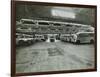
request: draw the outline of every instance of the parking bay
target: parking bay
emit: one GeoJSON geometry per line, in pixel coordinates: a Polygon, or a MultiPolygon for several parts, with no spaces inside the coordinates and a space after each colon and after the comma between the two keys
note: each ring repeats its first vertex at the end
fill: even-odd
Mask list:
{"type": "Polygon", "coordinates": [[[30,72],[38,72],[51,71],[55,71],[70,70],[83,69],[94,68],[94,48],[93,44],[78,45],[70,43],[58,41],[56,42],[39,42],[35,44],[28,46],[24,47],[20,47],[16,49],[16,71],[17,73],[30,72]]]}

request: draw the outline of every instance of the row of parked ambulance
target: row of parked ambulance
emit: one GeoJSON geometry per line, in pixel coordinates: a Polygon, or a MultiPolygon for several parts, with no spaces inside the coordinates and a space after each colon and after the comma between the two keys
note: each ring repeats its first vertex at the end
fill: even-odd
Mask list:
{"type": "Polygon", "coordinates": [[[50,42],[55,42],[55,40],[58,40],[66,42],[76,43],[80,44],[78,43],[94,43],[95,39],[94,41],[95,34],[94,36],[94,32],[78,32],[74,34],[38,34],[32,35],[24,34],[16,33],[16,45],[19,45],[17,46],[22,45],[29,45],[33,44],[37,42],[45,41],[49,39],[50,42]]]}
{"type": "Polygon", "coordinates": [[[45,41],[46,40],[46,36],[44,35],[37,34],[33,35],[25,34],[16,33],[16,44],[17,46],[22,45],[30,45],[35,43],[36,42],[41,41],[45,41]]]}

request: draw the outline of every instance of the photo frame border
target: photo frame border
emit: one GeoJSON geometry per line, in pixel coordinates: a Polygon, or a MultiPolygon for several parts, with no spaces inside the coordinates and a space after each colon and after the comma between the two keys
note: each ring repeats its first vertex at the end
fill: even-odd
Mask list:
{"type": "Polygon", "coordinates": [[[76,4],[72,4],[58,3],[43,2],[26,1],[18,1],[12,0],[11,3],[11,75],[12,77],[17,76],[26,76],[37,75],[52,74],[68,73],[75,73],[88,72],[97,71],[97,6],[95,5],[88,5],[76,4]],[[45,6],[43,5],[48,6],[48,5],[51,6],[59,6],[63,7],[61,6],[66,7],[74,7],[81,8],[79,7],[88,8],[94,8],[95,10],[95,41],[94,46],[95,50],[93,51],[95,51],[94,55],[95,59],[95,65],[94,63],[95,67],[92,69],[85,69],[75,70],[71,70],[57,71],[43,72],[37,72],[23,73],[16,73],[16,44],[15,46],[16,42],[15,40],[16,40],[15,36],[16,30],[16,4],[27,4],[32,5],[32,4],[37,5],[41,5],[45,6]]]}

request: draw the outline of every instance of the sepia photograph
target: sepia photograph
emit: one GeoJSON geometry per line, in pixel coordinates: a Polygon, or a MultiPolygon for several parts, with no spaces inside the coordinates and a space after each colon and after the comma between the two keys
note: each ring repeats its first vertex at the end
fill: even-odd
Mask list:
{"type": "Polygon", "coordinates": [[[77,71],[75,72],[88,71],[96,71],[96,6],[88,5],[83,5],[65,4],[49,3],[35,2],[31,2],[15,1],[14,3],[13,10],[13,14],[12,21],[13,25],[12,30],[13,45],[12,52],[12,63],[14,63],[12,72],[13,71],[15,71],[15,74],[21,75],[26,74],[30,74],[31,72],[34,76],[35,72],[36,74],[41,73],[46,73],[67,72],[71,72],[77,71]]]}

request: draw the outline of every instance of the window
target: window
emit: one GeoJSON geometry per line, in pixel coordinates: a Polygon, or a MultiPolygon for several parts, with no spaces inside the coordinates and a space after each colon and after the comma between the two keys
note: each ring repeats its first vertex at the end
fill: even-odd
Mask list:
{"type": "Polygon", "coordinates": [[[83,33],[78,35],[81,37],[85,37],[94,36],[94,34],[92,33],[85,33],[83,34],[83,33]]]}
{"type": "Polygon", "coordinates": [[[68,24],[65,26],[68,27],[66,26],[71,27],[74,25],[68,24]]]}
{"type": "Polygon", "coordinates": [[[30,21],[24,21],[21,23],[26,24],[36,24],[34,22],[30,21]]]}
{"type": "Polygon", "coordinates": [[[26,27],[21,27],[21,29],[29,29],[26,27]]]}
{"type": "Polygon", "coordinates": [[[57,23],[52,24],[55,26],[61,26],[61,24],[57,23]]]}
{"type": "Polygon", "coordinates": [[[88,35],[90,36],[94,36],[94,34],[92,33],[90,34],[88,35]]]}
{"type": "Polygon", "coordinates": [[[40,22],[37,24],[42,25],[49,25],[49,23],[44,22],[40,22]]]}

